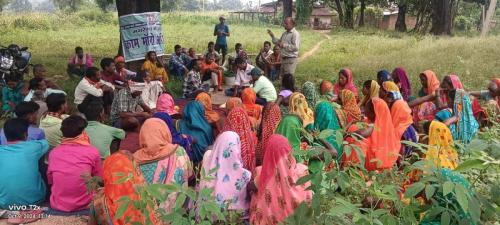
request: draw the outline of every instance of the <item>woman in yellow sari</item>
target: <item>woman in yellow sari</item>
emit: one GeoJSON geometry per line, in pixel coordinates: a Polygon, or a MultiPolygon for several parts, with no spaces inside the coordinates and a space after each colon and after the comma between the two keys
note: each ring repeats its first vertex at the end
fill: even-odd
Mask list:
{"type": "Polygon", "coordinates": [[[424,124],[424,129],[428,135],[428,149],[426,154],[425,159],[434,161],[435,165],[443,168],[454,169],[458,166],[458,155],[455,149],[453,140],[452,135],[449,128],[445,124],[438,121],[432,121],[424,124]]]}
{"type": "Polygon", "coordinates": [[[294,114],[298,116],[302,119],[303,123],[303,127],[307,128],[308,126],[313,124],[314,122],[314,112],[310,109],[306,99],[304,95],[302,93],[296,92],[290,96],[289,103],[289,112],[290,114],[294,114]]]}
{"type": "Polygon", "coordinates": [[[367,102],[372,98],[377,97],[379,97],[380,86],[377,82],[377,81],[372,80],[368,80],[364,82],[362,92],[364,96],[364,98],[360,104],[360,107],[364,107],[367,102]]]}
{"type": "Polygon", "coordinates": [[[158,80],[164,83],[169,81],[168,75],[163,65],[158,59],[155,51],[150,51],[145,55],[145,60],[141,68],[141,70],[142,70],[148,73],[152,80],[158,80]]]}

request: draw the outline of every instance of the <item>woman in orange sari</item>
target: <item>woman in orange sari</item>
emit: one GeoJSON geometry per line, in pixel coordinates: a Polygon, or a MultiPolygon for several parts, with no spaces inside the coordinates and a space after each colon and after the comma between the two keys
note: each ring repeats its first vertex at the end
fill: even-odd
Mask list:
{"type": "MultiPolygon", "coordinates": [[[[383,82],[382,89],[380,94],[382,98],[386,101],[391,111],[391,115],[393,124],[395,129],[396,136],[401,140],[409,141],[417,143],[418,141],[418,135],[415,128],[413,126],[413,118],[411,114],[412,112],[411,108],[408,106],[407,102],[403,100],[402,94],[400,93],[399,88],[393,81],[387,81],[383,82]]],[[[413,147],[402,144],[400,152],[401,156],[405,157],[409,155],[413,151],[413,147]]]]}
{"type": "Polygon", "coordinates": [[[339,97],[339,101],[342,106],[342,110],[346,116],[346,120],[348,124],[349,123],[356,122],[361,120],[361,112],[360,108],[357,104],[356,99],[356,97],[352,91],[345,89],[343,90],[342,90],[340,95],[339,97]]]}
{"type": "MultiPolygon", "coordinates": [[[[388,169],[393,167],[398,157],[401,145],[400,140],[396,135],[395,129],[393,125],[390,111],[385,101],[379,98],[373,98],[367,102],[365,112],[368,120],[371,124],[366,129],[357,129],[355,132],[365,138],[365,139],[352,143],[359,146],[365,156],[365,168],[369,171],[388,169]]],[[[358,163],[360,162],[359,157],[355,151],[351,151],[350,155],[343,154],[343,158],[344,164],[351,162],[358,163]]],[[[350,129],[351,131],[357,128],[354,124],[350,129]]]]}
{"type": "Polygon", "coordinates": [[[263,164],[261,167],[256,168],[254,181],[259,191],[252,198],[250,206],[250,224],[259,225],[276,225],[283,222],[287,216],[291,215],[296,208],[303,202],[312,200],[312,190],[306,190],[310,184],[296,185],[295,184],[299,178],[307,175],[307,166],[297,163],[292,153],[292,149],[286,138],[280,135],[272,134],[266,146],[263,164]]]}
{"type": "Polygon", "coordinates": [[[434,102],[439,94],[440,82],[435,73],[430,70],[426,70],[419,75],[420,80],[422,87],[418,94],[419,97],[409,102],[408,104],[413,110],[414,122],[417,123],[421,121],[426,121],[433,120],[437,109],[436,105],[434,102]]]}
{"type": "Polygon", "coordinates": [[[222,122],[220,117],[218,113],[215,111],[213,109],[211,98],[209,94],[205,92],[201,92],[196,96],[196,100],[201,103],[204,107],[205,111],[205,117],[208,122],[212,127],[214,132],[215,137],[216,136],[218,135],[220,131],[222,126],[221,124],[222,122]]]}
{"type": "Polygon", "coordinates": [[[228,131],[232,131],[238,134],[240,138],[241,144],[241,152],[243,164],[244,168],[252,172],[254,171],[256,163],[255,156],[255,152],[257,141],[256,134],[252,130],[252,128],[250,120],[244,109],[240,107],[236,107],[228,115],[225,122],[222,132],[228,131]]]}
{"type": "Polygon", "coordinates": [[[256,101],[257,97],[255,91],[251,88],[246,88],[242,91],[241,96],[243,107],[247,114],[251,119],[252,125],[252,127],[257,128],[259,125],[261,120],[261,116],[263,107],[260,105],[256,104],[256,101]]]}
{"type": "Polygon", "coordinates": [[[154,210],[148,207],[149,217],[147,218],[142,214],[141,210],[137,210],[132,204],[129,204],[125,212],[121,218],[115,218],[119,207],[124,203],[118,201],[123,197],[127,197],[132,201],[136,201],[140,200],[140,196],[137,193],[135,188],[139,185],[146,185],[145,180],[139,168],[134,166],[135,164],[133,157],[126,151],[119,151],[109,156],[104,162],[103,167],[103,176],[104,188],[101,189],[94,198],[91,207],[91,216],[89,224],[104,225],[125,225],[127,219],[131,222],[136,222],[142,224],[157,224],[157,219],[154,210]],[[124,178],[120,174],[128,175],[132,173],[132,178],[122,182],[118,182],[124,178]]]}

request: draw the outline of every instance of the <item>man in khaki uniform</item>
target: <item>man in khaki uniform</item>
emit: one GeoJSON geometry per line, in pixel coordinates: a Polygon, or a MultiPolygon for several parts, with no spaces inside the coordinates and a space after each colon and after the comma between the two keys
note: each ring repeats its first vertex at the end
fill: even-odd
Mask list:
{"type": "Polygon", "coordinates": [[[300,42],[300,35],[295,28],[295,22],[292,17],[287,17],[284,21],[284,27],[286,30],[282,35],[280,39],[277,39],[271,30],[268,30],[268,34],[271,36],[273,44],[280,46],[281,50],[281,63],[280,76],[287,74],[294,74],[297,64],[300,42]]]}

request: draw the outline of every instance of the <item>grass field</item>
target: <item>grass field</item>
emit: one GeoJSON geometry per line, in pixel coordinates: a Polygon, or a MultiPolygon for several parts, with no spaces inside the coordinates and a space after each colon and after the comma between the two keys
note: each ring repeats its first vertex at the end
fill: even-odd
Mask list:
{"type": "MultiPolygon", "coordinates": [[[[357,31],[334,30],[329,34],[331,39],[324,41],[314,54],[299,64],[296,76],[299,81],[329,79],[335,80],[340,67],[349,67],[353,70],[356,82],[360,85],[365,79],[373,79],[377,71],[383,68],[391,70],[397,66],[403,66],[410,73],[413,83],[417,82],[418,73],[427,69],[432,69],[441,77],[454,72],[459,75],[467,88],[480,88],[500,70],[500,47],[500,37],[494,36],[483,39],[475,37],[444,37],[418,36],[369,30],[357,31]]],[[[6,45],[13,43],[29,47],[33,54],[33,63],[41,63],[47,66],[50,74],[57,75],[57,80],[71,93],[77,80],[66,81],[65,69],[68,57],[72,54],[75,46],[81,46],[94,55],[96,66],[102,57],[111,57],[116,54],[119,40],[118,22],[115,15],[102,13],[95,10],[87,10],[72,14],[26,14],[22,15],[4,14],[0,15],[0,26],[4,30],[0,35],[0,44],[6,45]]],[[[167,52],[172,52],[174,44],[180,44],[186,47],[193,47],[199,52],[205,51],[207,41],[213,40],[213,25],[217,23],[217,18],[222,12],[214,13],[170,13],[162,15],[163,26],[167,52]]],[[[232,36],[229,40],[230,49],[237,42],[241,42],[249,53],[257,53],[263,41],[270,40],[265,30],[270,27],[277,34],[281,33],[282,28],[258,23],[233,23],[229,22],[232,36]]],[[[300,29],[302,42],[301,54],[309,50],[326,36],[308,29],[300,29]]]]}

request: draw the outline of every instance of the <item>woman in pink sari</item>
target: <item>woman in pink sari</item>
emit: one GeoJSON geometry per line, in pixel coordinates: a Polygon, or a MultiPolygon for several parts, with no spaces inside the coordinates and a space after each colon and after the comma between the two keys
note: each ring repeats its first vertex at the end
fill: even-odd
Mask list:
{"type": "Polygon", "coordinates": [[[164,93],[159,96],[156,104],[156,108],[157,112],[162,112],[167,113],[171,116],[175,114],[179,114],[178,109],[176,109],[175,103],[173,98],[170,94],[166,93],[164,93]]]}
{"type": "Polygon", "coordinates": [[[351,70],[347,68],[344,68],[339,71],[339,78],[337,82],[334,86],[334,94],[338,96],[340,95],[342,90],[347,89],[353,92],[356,98],[357,98],[358,94],[358,91],[354,83],[353,79],[353,75],[351,70]]]}
{"type": "Polygon", "coordinates": [[[254,180],[255,184],[258,188],[258,192],[252,198],[250,210],[250,223],[256,225],[267,224],[275,225],[284,221],[286,217],[292,214],[295,209],[304,201],[311,201],[313,192],[307,189],[309,183],[301,185],[294,185],[299,178],[307,175],[307,166],[297,163],[292,154],[292,148],[285,137],[273,133],[267,144],[263,164],[263,166],[256,168],[256,174],[254,180]]]}
{"type": "Polygon", "coordinates": [[[419,75],[422,87],[418,94],[419,97],[409,102],[408,104],[413,110],[414,122],[417,123],[421,121],[428,121],[433,120],[437,109],[435,102],[439,94],[439,91],[437,91],[440,87],[440,83],[435,73],[430,70],[426,70],[419,75]]]}
{"type": "Polygon", "coordinates": [[[207,188],[213,188],[212,194],[215,198],[217,203],[223,208],[236,211],[242,212],[246,215],[250,204],[247,200],[247,185],[250,181],[252,175],[250,171],[243,168],[241,153],[241,144],[240,139],[237,133],[231,131],[227,131],[222,133],[217,137],[212,150],[209,150],[204,154],[202,167],[207,177],[202,177],[200,183],[200,189],[207,188]],[[209,173],[210,171],[216,169],[213,173],[209,173]]]}

